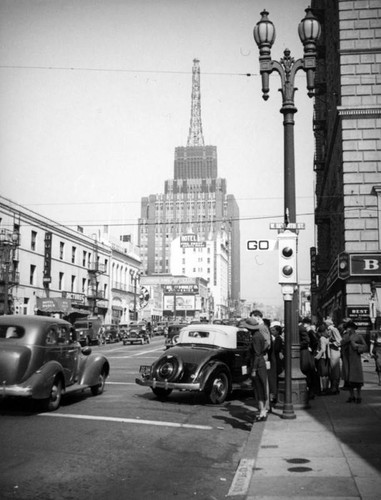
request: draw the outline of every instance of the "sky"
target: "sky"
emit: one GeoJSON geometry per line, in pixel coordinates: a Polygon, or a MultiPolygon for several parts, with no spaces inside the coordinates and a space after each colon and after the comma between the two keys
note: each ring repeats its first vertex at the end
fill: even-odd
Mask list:
{"type": "MultiPolygon", "coordinates": [[[[283,222],[283,119],[281,112],[280,77],[275,73],[270,76],[270,99],[265,102],[262,98],[257,47],[253,38],[253,28],[266,8],[277,30],[271,58],[279,60],[287,47],[295,59],[303,57],[303,48],[296,31],[309,3],[303,0],[131,0],[0,0],[0,195],[65,225],[83,226],[86,234],[94,233],[99,226],[108,225],[111,235],[131,234],[136,244],[141,197],[164,192],[164,181],[173,177],[174,151],[177,146],[186,146],[190,122],[192,65],[195,58],[200,59],[201,81],[201,115],[205,144],[217,146],[218,176],[227,179],[227,192],[234,195],[240,208],[241,228],[241,298],[251,302],[280,306],[282,298],[278,277],[277,251],[247,251],[247,240],[276,239],[276,231],[269,229],[270,222],[283,222]]],[[[307,97],[305,72],[299,71],[296,76],[295,155],[297,221],[307,225],[299,234],[299,282],[310,281],[309,248],[315,245],[313,156],[314,148],[312,127],[313,101],[307,97]]]]}

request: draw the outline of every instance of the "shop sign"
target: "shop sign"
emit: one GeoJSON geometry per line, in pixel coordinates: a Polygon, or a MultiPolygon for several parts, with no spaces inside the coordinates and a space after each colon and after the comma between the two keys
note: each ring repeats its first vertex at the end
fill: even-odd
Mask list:
{"type": "Polygon", "coordinates": [[[44,247],[44,260],[43,279],[43,283],[48,286],[48,285],[51,281],[51,262],[52,240],[52,232],[46,232],[45,234],[44,247]]]}
{"type": "Polygon", "coordinates": [[[363,327],[364,328],[368,328],[371,326],[370,315],[370,311],[369,306],[347,306],[347,317],[351,318],[358,326],[359,328],[363,327]]]}
{"type": "Polygon", "coordinates": [[[363,254],[350,254],[350,266],[351,276],[381,276],[381,253],[369,254],[368,252],[363,254]]]}
{"type": "Polygon", "coordinates": [[[202,247],[206,247],[206,242],[204,241],[199,241],[198,239],[198,235],[196,234],[185,234],[180,236],[180,247],[183,248],[191,248],[202,247]]]}
{"type": "Polygon", "coordinates": [[[195,294],[199,293],[199,289],[198,285],[190,285],[184,284],[186,285],[165,285],[163,286],[163,290],[165,294],[173,294],[182,293],[191,294],[195,294]]]}

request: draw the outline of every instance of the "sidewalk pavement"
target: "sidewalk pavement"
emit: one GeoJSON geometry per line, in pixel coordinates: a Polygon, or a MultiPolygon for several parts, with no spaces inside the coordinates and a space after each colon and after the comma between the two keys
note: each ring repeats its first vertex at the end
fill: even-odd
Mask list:
{"type": "Polygon", "coordinates": [[[381,390],[375,370],[374,360],[363,363],[365,384],[362,389],[362,404],[346,403],[349,395],[348,391],[341,391],[339,395],[317,397],[311,401],[309,409],[295,410],[296,419],[286,420],[281,418],[282,408],[269,415],[266,422],[254,423],[228,495],[231,500],[286,500],[290,499],[327,500],[379,500],[381,496],[381,390]]]}

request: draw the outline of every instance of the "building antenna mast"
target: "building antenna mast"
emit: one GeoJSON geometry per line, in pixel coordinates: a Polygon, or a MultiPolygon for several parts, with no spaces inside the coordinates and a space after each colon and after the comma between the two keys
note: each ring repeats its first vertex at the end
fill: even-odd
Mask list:
{"type": "Polygon", "coordinates": [[[192,78],[192,85],[191,108],[191,116],[188,139],[187,142],[187,147],[192,146],[204,146],[204,139],[202,130],[201,113],[201,105],[200,82],[200,68],[198,59],[193,59],[192,78]]]}

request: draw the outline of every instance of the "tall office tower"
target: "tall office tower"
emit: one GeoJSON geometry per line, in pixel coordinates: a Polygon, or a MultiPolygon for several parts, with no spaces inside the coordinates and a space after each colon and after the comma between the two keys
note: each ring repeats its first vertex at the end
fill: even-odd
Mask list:
{"type": "MultiPolygon", "coordinates": [[[[201,120],[200,74],[199,62],[196,58],[193,62],[192,77],[191,116],[187,146],[175,147],[174,178],[165,181],[163,194],[150,195],[141,199],[141,217],[139,221],[139,242],[143,267],[148,275],[159,273],[173,273],[171,266],[171,242],[177,238],[180,246],[182,239],[187,241],[187,249],[183,247],[183,260],[191,245],[189,241],[193,241],[193,250],[202,248],[203,242],[220,241],[221,235],[225,235],[228,264],[228,297],[227,301],[231,307],[238,303],[240,296],[240,243],[239,208],[233,195],[227,194],[226,180],[217,177],[217,146],[205,145],[201,120]]],[[[204,275],[200,276],[212,282],[218,283],[220,279],[215,259],[212,254],[210,272],[213,276],[204,275]]],[[[179,268],[178,263],[172,263],[172,267],[179,268]]]]}

